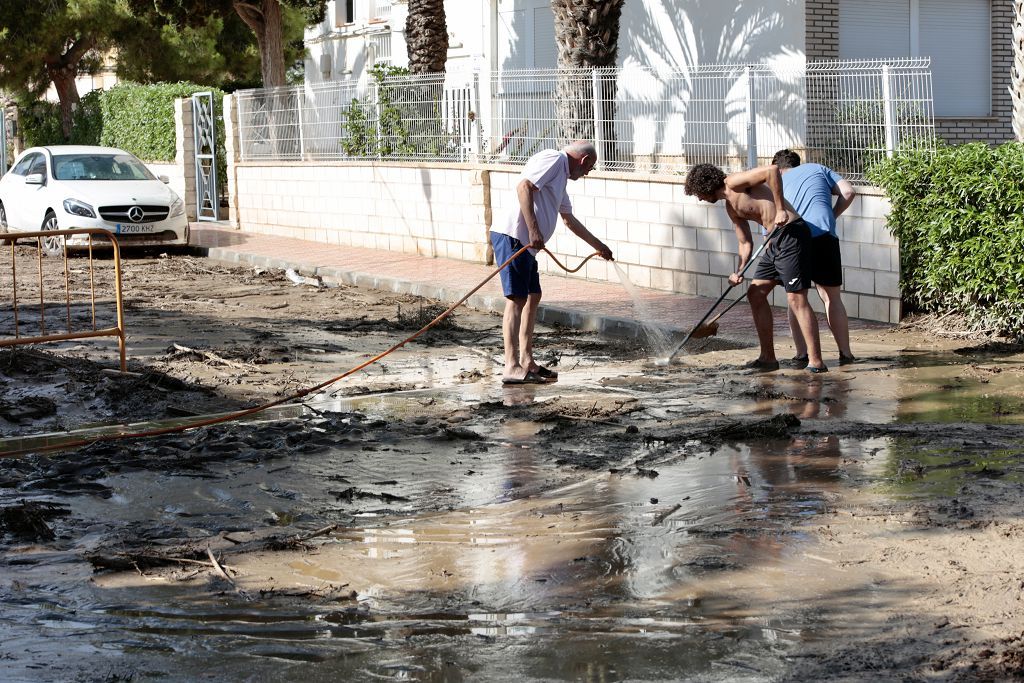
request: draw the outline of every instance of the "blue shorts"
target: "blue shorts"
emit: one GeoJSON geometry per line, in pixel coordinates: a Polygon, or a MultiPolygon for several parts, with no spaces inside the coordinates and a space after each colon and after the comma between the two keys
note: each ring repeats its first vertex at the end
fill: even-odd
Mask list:
{"type": "MultiPolygon", "coordinates": [[[[524,298],[531,294],[541,294],[538,265],[535,257],[530,251],[526,251],[521,254],[506,267],[500,271],[500,276],[504,295],[509,298],[524,298]]],[[[505,234],[492,231],[490,237],[494,252],[496,264],[501,265],[525,246],[517,239],[505,234]]]]}

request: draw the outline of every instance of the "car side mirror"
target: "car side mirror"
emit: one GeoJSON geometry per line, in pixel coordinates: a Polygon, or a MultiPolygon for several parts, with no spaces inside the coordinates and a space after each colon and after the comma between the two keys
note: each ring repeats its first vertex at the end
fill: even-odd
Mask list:
{"type": "Polygon", "coordinates": [[[159,175],[158,178],[161,182],[165,184],[169,184],[169,177],[166,175],[159,175]]]}
{"type": "Polygon", "coordinates": [[[40,173],[35,173],[26,175],[24,180],[25,184],[36,185],[43,185],[45,180],[44,174],[40,173]]]}

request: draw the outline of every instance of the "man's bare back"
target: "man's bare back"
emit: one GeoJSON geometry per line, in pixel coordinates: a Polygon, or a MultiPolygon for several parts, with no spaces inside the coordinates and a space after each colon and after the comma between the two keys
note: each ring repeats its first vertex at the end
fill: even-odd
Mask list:
{"type": "MultiPolygon", "coordinates": [[[[756,221],[770,232],[775,226],[777,213],[775,199],[770,189],[765,185],[758,185],[739,191],[731,189],[726,180],[725,196],[727,211],[731,218],[756,221]]],[[[783,200],[786,213],[788,214],[788,222],[796,220],[800,218],[789,202],[783,200]]]]}

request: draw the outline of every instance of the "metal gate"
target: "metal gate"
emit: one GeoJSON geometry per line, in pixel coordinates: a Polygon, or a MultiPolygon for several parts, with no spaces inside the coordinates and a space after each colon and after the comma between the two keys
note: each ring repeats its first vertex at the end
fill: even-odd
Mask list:
{"type": "Polygon", "coordinates": [[[197,206],[197,220],[202,221],[218,221],[219,200],[217,193],[216,166],[216,121],[213,95],[210,91],[192,95],[193,126],[195,149],[195,171],[197,206]]]}
{"type": "Polygon", "coordinates": [[[3,175],[8,170],[7,153],[7,131],[6,112],[4,108],[0,105],[0,175],[3,175]]]}

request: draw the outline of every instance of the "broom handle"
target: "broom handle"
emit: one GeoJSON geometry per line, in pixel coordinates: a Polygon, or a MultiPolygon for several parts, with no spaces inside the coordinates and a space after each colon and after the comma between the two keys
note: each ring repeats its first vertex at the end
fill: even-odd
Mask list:
{"type": "MultiPolygon", "coordinates": [[[[724,291],[703,317],[688,333],[685,337],[672,351],[668,356],[669,362],[680,351],[696,330],[700,328],[724,299],[732,288],[737,286],[730,283],[729,287],[724,291]]],[[[757,249],[738,274],[741,278],[746,271],[759,257],[762,252],[775,235],[780,232],[787,226],[777,226],[757,249]]],[[[729,310],[745,296],[746,292],[739,297],[730,304],[715,320],[729,310]]]]}

